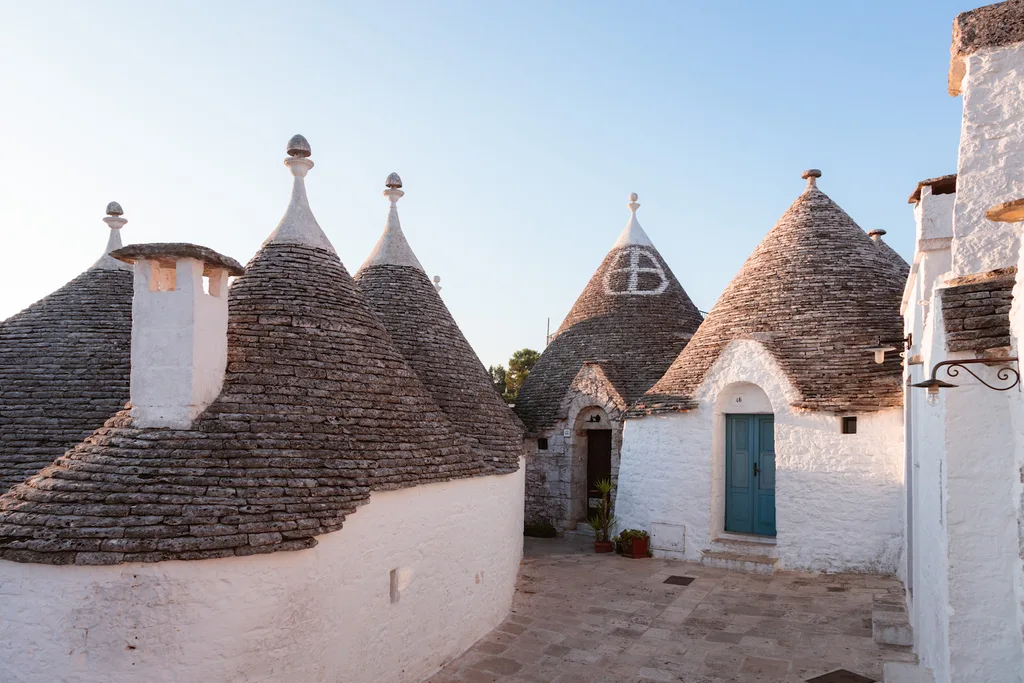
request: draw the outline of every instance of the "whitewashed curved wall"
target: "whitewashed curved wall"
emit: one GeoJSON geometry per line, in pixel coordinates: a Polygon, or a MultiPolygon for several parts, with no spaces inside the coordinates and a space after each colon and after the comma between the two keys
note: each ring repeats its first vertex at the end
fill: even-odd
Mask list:
{"type": "Polygon", "coordinates": [[[0,561],[0,681],[13,682],[266,681],[352,683],[419,682],[504,620],[511,604],[522,548],[524,467],[514,474],[464,479],[372,494],[370,502],[349,516],[342,530],[319,537],[319,545],[309,550],[213,560],[91,567],[34,565],[0,561]],[[391,570],[395,570],[400,597],[392,603],[391,570]]]}
{"type": "Polygon", "coordinates": [[[698,410],[626,420],[624,431],[616,514],[620,528],[650,529],[653,523],[685,525],[685,544],[682,554],[655,550],[654,554],[697,561],[724,527],[724,413],[770,412],[763,402],[765,394],[775,417],[777,549],[781,568],[833,571],[895,572],[902,543],[903,426],[901,408],[858,415],[858,434],[842,435],[839,416],[791,409],[796,393],[768,351],[756,341],[732,342],[716,362],[696,396],[700,403],[698,410]]]}

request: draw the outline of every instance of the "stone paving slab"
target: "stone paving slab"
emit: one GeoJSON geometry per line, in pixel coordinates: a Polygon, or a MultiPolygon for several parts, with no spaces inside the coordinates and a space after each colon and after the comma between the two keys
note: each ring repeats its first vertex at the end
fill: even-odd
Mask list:
{"type": "Polygon", "coordinates": [[[903,591],[896,578],[854,574],[822,575],[786,572],[765,575],[740,573],[683,562],[655,559],[633,560],[613,555],[595,555],[587,541],[527,538],[512,610],[506,621],[430,679],[428,683],[630,683],[676,682],[701,683],[772,681],[796,683],[841,668],[881,681],[883,661],[917,661],[908,648],[877,645],[872,638],[871,609],[876,596],[903,591]],[[663,583],[671,575],[696,577],[688,587],[663,583]]]}

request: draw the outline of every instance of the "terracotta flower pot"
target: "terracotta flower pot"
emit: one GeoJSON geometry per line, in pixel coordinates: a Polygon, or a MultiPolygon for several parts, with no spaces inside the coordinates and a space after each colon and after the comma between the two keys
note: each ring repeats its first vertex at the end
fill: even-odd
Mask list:
{"type": "Polygon", "coordinates": [[[648,558],[648,550],[649,540],[648,538],[638,537],[639,538],[634,538],[627,548],[627,555],[633,559],[648,558]]]}
{"type": "Polygon", "coordinates": [[[614,549],[614,544],[610,541],[594,541],[594,548],[596,553],[611,553],[614,549]]]}

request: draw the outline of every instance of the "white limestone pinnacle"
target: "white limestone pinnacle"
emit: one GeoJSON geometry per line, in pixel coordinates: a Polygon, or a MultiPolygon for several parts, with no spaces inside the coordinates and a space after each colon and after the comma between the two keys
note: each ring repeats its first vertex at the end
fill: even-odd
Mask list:
{"type": "Polygon", "coordinates": [[[304,178],[314,164],[310,158],[311,150],[308,142],[302,135],[294,135],[286,146],[289,156],[284,162],[294,176],[292,195],[284,216],[277,227],[264,243],[264,246],[273,243],[300,244],[335,251],[333,246],[318,224],[311,210],[306,193],[304,178]]]}
{"type": "Polygon", "coordinates": [[[390,204],[384,232],[366,260],[359,269],[360,271],[376,265],[395,265],[412,267],[425,272],[406,239],[402,230],[397,209],[397,202],[404,194],[401,180],[397,173],[391,173],[386,180],[387,189],[383,190],[383,195],[389,200],[390,204]]]}
{"type": "Polygon", "coordinates": [[[103,255],[91,267],[107,270],[131,270],[131,266],[108,256],[111,252],[122,247],[122,240],[120,234],[120,230],[128,221],[122,217],[123,210],[119,203],[111,201],[107,206],[106,211],[107,215],[103,220],[109,228],[108,241],[103,255]]]}
{"type": "Polygon", "coordinates": [[[641,206],[637,201],[639,196],[634,192],[629,195],[630,201],[628,205],[630,212],[630,217],[624,229],[613,246],[613,249],[634,245],[643,246],[654,246],[644,231],[637,220],[636,215],[637,209],[641,206]]]}

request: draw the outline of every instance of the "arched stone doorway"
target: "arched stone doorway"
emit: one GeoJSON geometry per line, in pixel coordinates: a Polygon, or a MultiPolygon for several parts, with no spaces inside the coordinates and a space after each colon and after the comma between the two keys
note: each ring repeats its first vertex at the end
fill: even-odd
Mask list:
{"type": "Polygon", "coordinates": [[[621,441],[621,424],[618,419],[612,419],[603,407],[587,406],[579,411],[573,422],[573,461],[571,515],[575,521],[584,523],[595,514],[595,506],[600,497],[595,487],[595,482],[600,479],[610,479],[614,485],[617,479],[621,441]]]}

